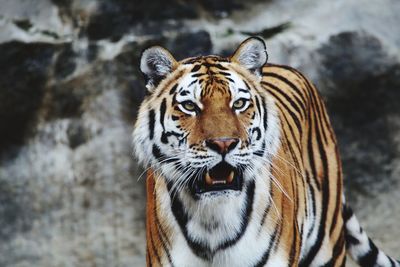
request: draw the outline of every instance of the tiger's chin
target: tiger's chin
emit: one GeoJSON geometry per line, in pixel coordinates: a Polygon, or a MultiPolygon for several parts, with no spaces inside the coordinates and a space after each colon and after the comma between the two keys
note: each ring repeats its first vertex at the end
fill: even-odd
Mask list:
{"type": "Polygon", "coordinates": [[[215,197],[219,196],[236,194],[243,190],[243,174],[239,169],[232,166],[224,161],[223,161],[214,166],[214,167],[199,174],[199,178],[195,180],[195,182],[190,184],[189,187],[191,194],[196,198],[215,197]]]}

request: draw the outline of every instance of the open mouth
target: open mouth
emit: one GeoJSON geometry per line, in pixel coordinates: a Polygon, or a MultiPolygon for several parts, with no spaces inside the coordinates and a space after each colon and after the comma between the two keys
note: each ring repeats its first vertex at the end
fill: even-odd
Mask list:
{"type": "Polygon", "coordinates": [[[242,186],[242,174],[235,168],[225,162],[221,162],[215,166],[202,174],[200,179],[195,182],[192,187],[192,192],[196,194],[201,194],[207,192],[221,191],[228,190],[241,190],[242,186]]]}

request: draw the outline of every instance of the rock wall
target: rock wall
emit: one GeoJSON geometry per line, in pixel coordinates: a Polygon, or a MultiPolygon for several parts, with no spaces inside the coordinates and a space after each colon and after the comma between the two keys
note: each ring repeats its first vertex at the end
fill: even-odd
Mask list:
{"type": "Polygon", "coordinates": [[[249,35],[260,35],[266,39],[271,62],[297,67],[315,82],[326,101],[339,141],[344,163],[346,195],[366,229],[379,245],[394,256],[399,257],[400,201],[400,81],[400,2],[393,0],[372,1],[340,0],[261,1],[209,0],[168,1],[168,8],[163,1],[134,1],[122,0],[108,1],[22,0],[14,1],[0,0],[0,126],[0,266],[143,266],[145,253],[144,235],[144,178],[138,179],[142,172],[132,156],[130,135],[137,110],[145,91],[137,66],[141,49],[153,44],[160,44],[170,49],[177,58],[210,53],[229,54],[236,45],[249,35]]]}

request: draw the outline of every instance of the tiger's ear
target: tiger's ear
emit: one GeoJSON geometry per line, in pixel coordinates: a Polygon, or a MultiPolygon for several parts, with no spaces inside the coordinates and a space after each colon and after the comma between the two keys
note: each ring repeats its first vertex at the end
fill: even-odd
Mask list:
{"type": "Polygon", "coordinates": [[[146,80],[146,87],[150,92],[170,73],[176,68],[177,62],[171,54],[165,49],[159,46],[153,46],[143,51],[141,56],[140,63],[140,69],[144,76],[146,80]]]}
{"type": "Polygon", "coordinates": [[[237,63],[241,65],[249,70],[254,73],[259,74],[260,70],[264,64],[266,64],[268,59],[268,55],[266,51],[266,46],[264,42],[261,38],[257,37],[250,37],[241,43],[234,53],[231,57],[231,61],[237,63]]]}

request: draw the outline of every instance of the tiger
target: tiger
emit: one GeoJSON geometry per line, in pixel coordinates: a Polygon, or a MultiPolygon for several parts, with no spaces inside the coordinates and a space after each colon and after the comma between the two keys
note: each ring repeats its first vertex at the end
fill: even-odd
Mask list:
{"type": "Polygon", "coordinates": [[[213,55],[192,57],[177,61],[166,48],[153,46],[144,50],[140,58],[140,69],[144,76],[147,93],[139,109],[133,132],[133,145],[138,162],[147,168],[146,187],[146,266],[207,266],[220,267],[269,266],[334,267],[345,266],[347,253],[361,266],[399,267],[400,263],[379,250],[361,227],[344,197],[342,167],[336,139],[324,102],[313,84],[297,70],[287,66],[268,63],[265,41],[258,37],[250,37],[241,43],[230,57],[213,55]]]}

